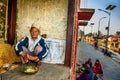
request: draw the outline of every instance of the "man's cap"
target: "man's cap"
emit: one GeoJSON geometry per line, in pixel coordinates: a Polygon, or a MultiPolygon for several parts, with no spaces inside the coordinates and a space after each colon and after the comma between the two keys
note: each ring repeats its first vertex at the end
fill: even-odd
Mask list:
{"type": "Polygon", "coordinates": [[[40,27],[39,24],[35,23],[34,22],[31,26],[31,28],[34,27],[38,29],[38,31],[40,27]]]}

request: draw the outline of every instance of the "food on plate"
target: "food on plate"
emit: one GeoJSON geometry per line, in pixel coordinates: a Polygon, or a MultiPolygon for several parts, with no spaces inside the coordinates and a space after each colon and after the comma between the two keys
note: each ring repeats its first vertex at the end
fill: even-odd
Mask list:
{"type": "Polygon", "coordinates": [[[23,72],[26,73],[30,74],[35,73],[39,70],[39,68],[35,66],[26,66],[23,68],[23,72]]]}

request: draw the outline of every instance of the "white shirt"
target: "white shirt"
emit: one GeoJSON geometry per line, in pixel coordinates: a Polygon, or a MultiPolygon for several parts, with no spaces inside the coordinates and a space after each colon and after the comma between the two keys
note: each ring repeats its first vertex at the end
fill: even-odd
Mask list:
{"type": "Polygon", "coordinates": [[[35,50],[34,49],[36,45],[39,41],[41,38],[41,36],[39,34],[37,38],[35,41],[30,37],[32,36],[28,36],[29,41],[28,48],[31,52],[35,50]]]}

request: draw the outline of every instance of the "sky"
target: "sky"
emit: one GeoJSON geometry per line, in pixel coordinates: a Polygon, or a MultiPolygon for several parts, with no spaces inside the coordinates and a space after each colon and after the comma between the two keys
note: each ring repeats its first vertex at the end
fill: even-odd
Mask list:
{"type": "MultiPolygon", "coordinates": [[[[108,14],[102,11],[97,10],[100,9],[105,10],[105,9],[109,4],[116,5],[116,6],[113,10],[109,11],[107,10],[105,11],[111,12],[110,21],[110,27],[109,34],[113,34],[112,35],[116,34],[116,31],[120,31],[120,0],[81,0],[80,7],[81,8],[90,8],[95,9],[95,12],[92,17],[88,23],[87,27],[86,25],[85,28],[85,34],[90,33],[92,29],[92,33],[96,32],[95,33],[99,32],[98,31],[98,26],[100,21],[100,27],[99,31],[100,30],[102,34],[106,35],[107,33],[106,29],[105,31],[105,27],[106,27],[108,26],[109,16],[108,14]],[[90,23],[94,23],[94,24],[91,29],[90,23]],[[103,17],[107,17],[105,18],[101,20],[99,20],[103,17]]],[[[85,26],[79,26],[80,29],[83,30],[83,27],[85,26]]]]}

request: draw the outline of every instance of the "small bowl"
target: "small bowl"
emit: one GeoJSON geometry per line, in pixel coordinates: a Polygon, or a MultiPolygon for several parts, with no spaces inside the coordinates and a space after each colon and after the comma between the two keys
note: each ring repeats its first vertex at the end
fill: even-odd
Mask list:
{"type": "Polygon", "coordinates": [[[23,73],[29,74],[33,74],[38,72],[39,70],[39,68],[35,66],[27,65],[28,66],[23,66],[21,70],[23,73]]]}

